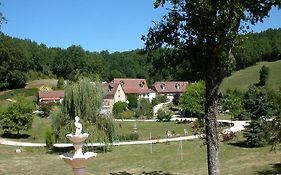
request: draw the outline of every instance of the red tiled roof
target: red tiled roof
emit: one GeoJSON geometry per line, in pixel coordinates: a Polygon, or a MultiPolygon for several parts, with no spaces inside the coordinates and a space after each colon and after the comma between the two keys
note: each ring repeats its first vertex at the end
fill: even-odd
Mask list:
{"type": "Polygon", "coordinates": [[[104,85],[103,83],[103,88],[106,92],[106,97],[105,97],[106,99],[110,98],[114,98],[114,94],[116,93],[119,83],[105,83],[104,85]]]}
{"type": "Polygon", "coordinates": [[[121,78],[116,78],[111,82],[114,83],[120,83],[122,87],[124,90],[125,94],[138,94],[149,93],[149,90],[145,79],[137,79],[121,78]]]}
{"type": "Polygon", "coordinates": [[[38,96],[39,99],[43,99],[41,98],[48,99],[52,99],[63,98],[64,96],[64,92],[63,90],[60,90],[56,91],[39,91],[38,96]]]}
{"type": "Polygon", "coordinates": [[[158,93],[182,93],[186,91],[186,88],[188,84],[188,82],[155,82],[152,88],[154,90],[158,93]]]}

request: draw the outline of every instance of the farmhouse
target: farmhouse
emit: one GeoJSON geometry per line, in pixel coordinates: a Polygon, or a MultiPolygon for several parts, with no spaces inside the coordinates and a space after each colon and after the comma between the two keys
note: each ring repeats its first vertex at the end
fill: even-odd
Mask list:
{"type": "Polygon", "coordinates": [[[114,83],[119,83],[122,87],[123,88],[126,95],[131,94],[138,94],[140,98],[146,98],[150,100],[151,101],[155,96],[155,92],[149,89],[147,85],[147,83],[145,79],[140,79],[122,78],[116,78],[111,82],[114,83]]]}
{"type": "Polygon", "coordinates": [[[55,91],[39,91],[38,94],[38,104],[40,103],[44,103],[55,102],[55,103],[59,102],[61,103],[63,99],[64,95],[64,91],[62,90],[59,90],[55,91]]]}
{"type": "Polygon", "coordinates": [[[119,83],[106,83],[102,85],[104,86],[103,87],[106,92],[106,95],[103,102],[102,113],[107,114],[111,112],[115,103],[120,101],[121,102],[126,102],[126,96],[124,91],[122,87],[119,83]]]}
{"type": "Polygon", "coordinates": [[[176,81],[178,82],[155,82],[152,87],[152,91],[153,90],[158,94],[159,94],[176,95],[184,93],[186,90],[187,85],[188,87],[188,82],[180,81],[176,81]]]}

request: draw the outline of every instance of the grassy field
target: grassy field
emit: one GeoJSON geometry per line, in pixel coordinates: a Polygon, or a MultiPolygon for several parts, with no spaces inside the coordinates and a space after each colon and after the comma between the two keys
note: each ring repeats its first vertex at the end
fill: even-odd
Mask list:
{"type": "MultiPolygon", "coordinates": [[[[183,150],[183,161],[181,158],[179,149],[180,143],[176,142],[165,144],[156,144],[152,145],[152,154],[150,151],[150,145],[118,146],[113,148],[111,152],[103,153],[98,153],[97,157],[87,168],[87,175],[93,174],[98,175],[155,175],[207,175],[206,149],[201,140],[195,140],[193,141],[184,141],[182,146],[183,150]]],[[[221,174],[230,175],[255,175],[253,174],[263,175],[276,174],[281,173],[281,149],[275,153],[270,151],[270,147],[256,148],[243,148],[235,145],[236,140],[232,143],[221,143],[220,148],[220,164],[221,174]]],[[[14,175],[18,174],[25,175],[35,174],[42,175],[56,174],[63,175],[73,174],[71,168],[58,158],[60,153],[48,153],[42,148],[22,148],[24,152],[16,154],[14,151],[16,147],[11,147],[0,145],[0,175],[14,175]]]]}
{"type": "Polygon", "coordinates": [[[26,88],[38,88],[42,86],[46,86],[55,87],[57,86],[57,81],[59,80],[55,79],[43,79],[39,80],[35,80],[27,83],[26,88]]]}
{"type": "Polygon", "coordinates": [[[248,86],[251,84],[257,83],[259,80],[259,72],[260,68],[264,65],[268,66],[270,69],[270,73],[268,81],[269,84],[272,88],[277,89],[281,86],[281,60],[274,62],[261,62],[254,66],[249,67],[245,69],[235,72],[229,77],[225,78],[222,83],[220,89],[221,92],[225,92],[228,89],[236,89],[243,92],[247,90],[248,86]]]}
{"type": "Polygon", "coordinates": [[[3,100],[10,99],[14,99],[14,97],[20,94],[24,96],[25,97],[34,97],[34,99],[37,94],[38,90],[37,88],[32,88],[30,89],[16,89],[3,92],[0,95],[0,101],[3,100]]]}

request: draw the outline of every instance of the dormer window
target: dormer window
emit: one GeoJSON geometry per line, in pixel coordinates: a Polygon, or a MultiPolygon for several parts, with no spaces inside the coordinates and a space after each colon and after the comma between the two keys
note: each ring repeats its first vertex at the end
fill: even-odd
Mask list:
{"type": "Polygon", "coordinates": [[[178,91],[180,88],[180,84],[178,82],[175,86],[175,87],[178,91]]]}
{"type": "Polygon", "coordinates": [[[108,92],[111,92],[113,88],[110,84],[108,87],[108,92]]]}
{"type": "Polygon", "coordinates": [[[165,90],[165,84],[161,84],[160,87],[162,90],[165,90]]]}
{"type": "Polygon", "coordinates": [[[139,85],[142,89],[143,88],[145,83],[144,81],[141,81],[139,85]]]}

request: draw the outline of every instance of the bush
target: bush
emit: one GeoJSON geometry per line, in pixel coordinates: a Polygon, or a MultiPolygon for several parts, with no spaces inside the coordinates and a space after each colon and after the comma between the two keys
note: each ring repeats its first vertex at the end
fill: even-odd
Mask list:
{"type": "Polygon", "coordinates": [[[129,119],[134,117],[134,112],[130,110],[126,111],[123,111],[123,112],[119,114],[119,117],[122,119],[129,119]]]}
{"type": "Polygon", "coordinates": [[[48,127],[45,131],[45,138],[46,146],[48,149],[52,149],[53,148],[54,140],[52,132],[50,128],[48,127]]]}
{"type": "Polygon", "coordinates": [[[64,79],[63,78],[59,78],[57,84],[57,89],[61,89],[60,90],[64,89],[65,84],[64,83],[64,79]]]}
{"type": "Polygon", "coordinates": [[[171,115],[166,113],[165,111],[160,109],[159,111],[158,109],[157,115],[157,119],[156,117],[158,123],[159,122],[163,122],[161,121],[165,122],[169,122],[171,119],[171,115]]]}
{"type": "Polygon", "coordinates": [[[141,99],[140,103],[140,107],[139,114],[141,116],[145,116],[147,118],[151,118],[153,115],[153,106],[149,101],[148,99],[141,99]]]}
{"type": "Polygon", "coordinates": [[[116,102],[113,107],[113,113],[116,118],[120,118],[118,116],[123,112],[125,111],[127,107],[127,103],[126,102],[122,102],[118,101],[120,102],[116,102]]]}
{"type": "Polygon", "coordinates": [[[57,105],[54,103],[41,103],[40,106],[39,110],[43,112],[43,113],[39,115],[44,118],[46,117],[49,117],[50,113],[51,110],[54,105],[57,105]]]}
{"type": "Polygon", "coordinates": [[[139,134],[135,132],[131,133],[123,135],[117,135],[117,136],[116,140],[123,141],[132,141],[140,139],[139,138],[139,134]]]}
{"type": "Polygon", "coordinates": [[[168,100],[167,95],[160,95],[156,96],[156,97],[152,99],[152,105],[154,105],[154,106],[158,104],[167,102],[168,100]]]}

